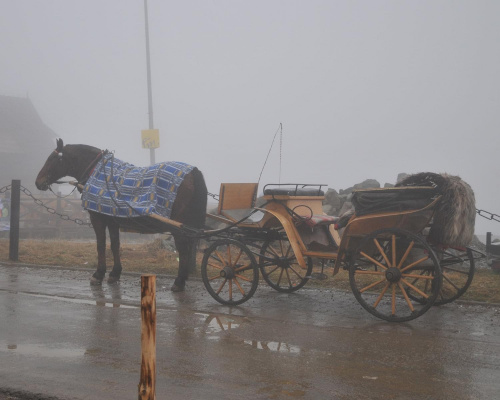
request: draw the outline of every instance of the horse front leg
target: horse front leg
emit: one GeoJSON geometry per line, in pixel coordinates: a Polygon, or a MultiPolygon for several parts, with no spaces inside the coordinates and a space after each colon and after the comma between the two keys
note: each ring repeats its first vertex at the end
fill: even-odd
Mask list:
{"type": "Polygon", "coordinates": [[[96,237],[98,260],[97,270],[94,273],[90,279],[90,283],[94,285],[101,284],[106,272],[106,253],[105,255],[106,247],[106,222],[102,215],[94,212],[89,212],[91,221],[96,237]]]}
{"type": "Polygon", "coordinates": [[[120,246],[119,229],[119,225],[113,217],[108,222],[108,227],[110,239],[110,244],[113,256],[114,262],[113,268],[109,274],[108,279],[108,284],[112,284],[118,281],[121,275],[122,269],[120,257],[120,246]]]}
{"type": "Polygon", "coordinates": [[[179,256],[179,260],[178,275],[175,280],[171,288],[172,292],[180,292],[185,290],[185,283],[188,278],[190,271],[194,271],[196,263],[196,241],[181,235],[173,235],[177,251],[179,256]]]}

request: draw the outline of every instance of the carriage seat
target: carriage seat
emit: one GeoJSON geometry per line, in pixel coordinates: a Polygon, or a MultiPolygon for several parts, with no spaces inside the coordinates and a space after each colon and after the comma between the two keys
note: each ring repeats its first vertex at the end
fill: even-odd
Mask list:
{"type": "Polygon", "coordinates": [[[317,189],[293,188],[270,188],[264,190],[264,195],[275,195],[296,196],[324,196],[324,191],[317,189]]]}

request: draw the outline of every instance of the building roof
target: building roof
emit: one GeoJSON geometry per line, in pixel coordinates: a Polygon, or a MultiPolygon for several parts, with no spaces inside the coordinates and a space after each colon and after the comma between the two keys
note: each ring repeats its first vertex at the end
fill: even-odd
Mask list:
{"type": "Polygon", "coordinates": [[[32,186],[38,172],[50,152],[55,146],[56,133],[45,125],[29,98],[24,98],[0,95],[0,188],[10,183],[11,179],[21,179],[25,187],[32,186]]]}

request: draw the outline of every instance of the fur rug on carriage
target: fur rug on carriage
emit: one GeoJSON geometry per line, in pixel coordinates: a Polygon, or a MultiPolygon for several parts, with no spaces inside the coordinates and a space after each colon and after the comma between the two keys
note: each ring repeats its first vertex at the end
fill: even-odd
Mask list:
{"type": "Polygon", "coordinates": [[[358,216],[376,212],[400,211],[423,208],[439,195],[441,199],[436,208],[431,224],[428,239],[432,243],[456,247],[465,247],[473,240],[476,211],[474,192],[467,183],[457,176],[427,172],[412,174],[396,184],[396,188],[408,187],[415,189],[406,191],[386,189],[364,190],[355,191],[352,198],[352,203],[354,207],[354,213],[358,216]]]}

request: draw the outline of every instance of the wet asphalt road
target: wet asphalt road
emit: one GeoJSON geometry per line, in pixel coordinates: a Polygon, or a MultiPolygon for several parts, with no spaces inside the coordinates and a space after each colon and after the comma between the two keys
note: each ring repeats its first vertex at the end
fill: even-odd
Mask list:
{"type": "MultiPolygon", "coordinates": [[[[500,307],[456,303],[432,309],[419,319],[403,324],[388,323],[375,318],[358,305],[351,292],[303,289],[293,294],[283,294],[261,285],[252,299],[241,306],[230,308],[217,304],[205,290],[201,281],[189,280],[186,293],[173,294],[168,290],[173,278],[161,276],[157,278],[157,399],[495,399],[500,397],[500,307]]],[[[94,288],[88,282],[90,271],[0,265],[0,399],[136,399],[140,370],[140,277],[126,273],[119,284],[94,288]]]]}

